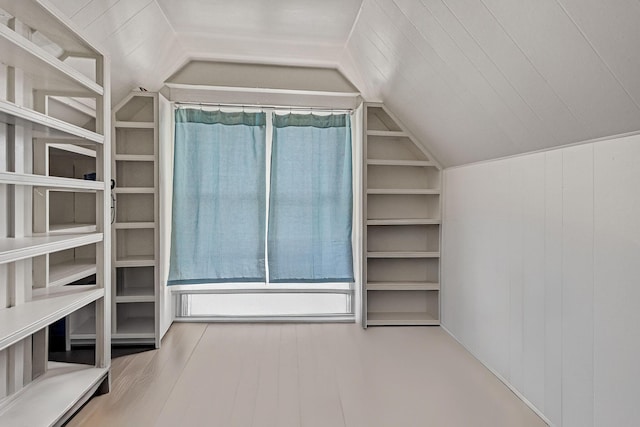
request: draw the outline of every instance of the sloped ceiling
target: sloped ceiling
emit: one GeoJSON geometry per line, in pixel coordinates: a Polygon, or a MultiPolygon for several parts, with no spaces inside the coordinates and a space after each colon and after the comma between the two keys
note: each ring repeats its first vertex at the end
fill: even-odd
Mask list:
{"type": "Polygon", "coordinates": [[[190,58],[277,64],[337,67],[359,88],[366,100],[383,101],[446,167],[640,130],[640,2],[636,0],[321,0],[53,0],[54,4],[112,54],[114,101],[138,85],[157,91],[163,81],[190,58]]]}

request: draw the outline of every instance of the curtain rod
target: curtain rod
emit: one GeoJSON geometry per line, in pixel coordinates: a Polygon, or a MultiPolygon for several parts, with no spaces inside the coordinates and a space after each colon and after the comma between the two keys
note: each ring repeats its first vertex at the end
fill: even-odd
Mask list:
{"type": "Polygon", "coordinates": [[[335,109],[327,107],[296,107],[280,105],[256,104],[238,104],[218,103],[196,102],[186,102],[174,101],[174,104],[178,106],[204,106],[217,107],[240,108],[246,108],[261,109],[265,108],[270,109],[274,109],[294,111],[300,111],[335,112],[340,113],[353,114],[354,110],[352,109],[335,109]]]}

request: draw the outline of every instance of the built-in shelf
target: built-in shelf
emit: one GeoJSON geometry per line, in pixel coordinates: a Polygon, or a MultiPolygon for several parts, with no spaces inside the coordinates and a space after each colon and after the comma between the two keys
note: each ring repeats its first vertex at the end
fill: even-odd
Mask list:
{"type": "Polygon", "coordinates": [[[3,54],[3,62],[7,65],[23,69],[28,69],[34,88],[41,90],[62,91],[71,91],[75,92],[88,91],[88,95],[103,95],[103,88],[99,85],[78,71],[58,59],[35,44],[4,25],[0,25],[0,50],[3,54]]]}
{"type": "Polygon", "coordinates": [[[440,194],[440,189],[412,189],[408,188],[402,189],[397,189],[375,188],[373,189],[367,189],[367,194],[382,195],[434,195],[440,194]]]}
{"type": "Polygon", "coordinates": [[[155,260],[153,256],[129,256],[129,257],[117,259],[114,264],[116,268],[121,267],[142,267],[155,266],[155,260]]]}
{"type": "Polygon", "coordinates": [[[97,228],[96,224],[86,224],[70,223],[68,224],[54,224],[50,225],[49,230],[49,235],[60,234],[68,234],[85,233],[89,233],[96,232],[97,228]]]}
{"type": "Polygon", "coordinates": [[[96,150],[78,145],[67,143],[49,143],[49,148],[52,148],[63,151],[88,157],[96,157],[96,150]]]}
{"type": "Polygon", "coordinates": [[[398,290],[417,291],[438,291],[440,287],[439,283],[431,282],[368,282],[366,286],[367,290],[372,291],[383,291],[387,290],[392,291],[398,290]]]}
{"type": "Polygon", "coordinates": [[[155,187],[116,187],[113,191],[117,194],[155,194],[155,187]]]}
{"type": "Polygon", "coordinates": [[[440,252],[409,251],[394,251],[392,252],[367,252],[367,257],[370,258],[440,258],[440,252]]]}
{"type": "Polygon", "coordinates": [[[408,137],[407,133],[402,131],[384,130],[368,130],[367,133],[368,136],[389,137],[397,138],[408,137]]]}
{"type": "Polygon", "coordinates": [[[115,299],[116,303],[152,303],[156,300],[154,295],[143,294],[141,295],[128,295],[116,296],[115,299]]]}
{"type": "Polygon", "coordinates": [[[414,219],[410,218],[403,219],[367,219],[367,225],[375,226],[386,225],[438,225],[441,221],[437,219],[419,218],[414,219]]]}
{"type": "Polygon", "coordinates": [[[78,137],[88,141],[102,144],[104,141],[104,136],[61,120],[48,116],[30,109],[20,107],[11,102],[4,100],[0,100],[0,122],[13,125],[30,126],[36,133],[33,137],[58,137],[62,138],[69,137],[78,137]]]}
{"type": "Polygon", "coordinates": [[[85,259],[77,258],[73,260],[56,264],[51,264],[49,272],[49,287],[63,286],[89,276],[96,273],[96,267],[95,260],[91,259],[85,259]]]}
{"type": "Polygon", "coordinates": [[[118,318],[115,336],[118,338],[154,338],[155,334],[155,321],[153,317],[129,317],[125,318],[118,318]]]}
{"type": "Polygon", "coordinates": [[[421,167],[436,167],[435,163],[431,161],[423,160],[404,160],[382,159],[367,159],[367,165],[372,166],[398,166],[421,167]]]}
{"type": "Polygon", "coordinates": [[[125,121],[115,121],[115,125],[114,123],[115,128],[125,128],[146,129],[154,129],[155,127],[155,123],[153,122],[126,121],[125,121]]]}
{"type": "Polygon", "coordinates": [[[25,174],[10,172],[0,172],[0,184],[18,185],[42,187],[53,189],[66,189],[86,191],[97,191],[104,190],[104,183],[101,181],[95,181],[69,178],[55,177],[32,174],[25,174]]]}
{"type": "Polygon", "coordinates": [[[50,426],[57,425],[81,406],[93,393],[108,374],[109,368],[100,368],[89,365],[49,362],[47,371],[19,392],[8,397],[0,403],[0,426],[50,426]]]}
{"type": "Polygon", "coordinates": [[[118,223],[115,223],[114,225],[116,229],[147,229],[151,228],[151,229],[155,228],[156,224],[153,222],[122,222],[118,223]]]}
{"type": "Polygon", "coordinates": [[[61,287],[37,289],[33,291],[33,300],[10,308],[0,309],[0,350],[5,348],[25,338],[39,330],[68,315],[80,308],[104,296],[104,289],[93,286],[68,286],[61,287]]]}
{"type": "Polygon", "coordinates": [[[410,326],[414,325],[418,326],[423,325],[437,325],[440,323],[438,318],[435,317],[428,313],[422,312],[367,312],[367,323],[371,326],[385,326],[406,325],[410,326]]]}
{"type": "Polygon", "coordinates": [[[155,160],[155,155],[135,154],[115,154],[113,158],[117,161],[139,161],[154,162],[155,160]]]}
{"type": "Polygon", "coordinates": [[[19,238],[0,238],[0,264],[16,261],[27,258],[42,255],[49,253],[77,247],[102,241],[103,237],[103,233],[93,233],[89,234],[51,235],[36,236],[19,238]]]}

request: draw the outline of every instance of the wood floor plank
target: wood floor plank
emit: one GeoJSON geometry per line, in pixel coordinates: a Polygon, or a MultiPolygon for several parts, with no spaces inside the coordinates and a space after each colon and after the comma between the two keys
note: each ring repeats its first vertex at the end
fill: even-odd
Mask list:
{"type": "Polygon", "coordinates": [[[137,354],[113,360],[112,393],[92,399],[68,425],[72,426],[247,427],[387,427],[392,426],[485,427],[538,427],[546,425],[503,384],[440,327],[403,327],[362,329],[354,324],[195,324],[179,323],[172,326],[160,350],[137,354]]]}

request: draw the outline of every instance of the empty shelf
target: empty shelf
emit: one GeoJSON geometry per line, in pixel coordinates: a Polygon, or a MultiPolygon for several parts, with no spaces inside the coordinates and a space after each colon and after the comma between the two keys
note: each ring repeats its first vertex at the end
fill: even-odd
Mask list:
{"type": "Polygon", "coordinates": [[[114,125],[117,128],[125,128],[148,129],[154,129],[155,127],[155,122],[147,122],[125,121],[116,121],[114,125]]]}
{"type": "Polygon", "coordinates": [[[155,187],[116,187],[113,191],[117,194],[154,194],[155,192],[155,187]]]}
{"type": "Polygon", "coordinates": [[[96,232],[97,228],[96,224],[86,224],[70,223],[65,224],[53,224],[49,226],[49,235],[60,234],[85,233],[89,233],[96,232]]]}
{"type": "Polygon", "coordinates": [[[96,267],[95,260],[91,259],[75,259],[75,260],[57,264],[50,265],[49,278],[49,287],[63,286],[94,274],[96,274],[96,267]]]}
{"type": "Polygon", "coordinates": [[[435,163],[425,160],[400,160],[372,159],[367,160],[367,165],[378,166],[400,166],[423,167],[436,167],[435,163]]]}
{"type": "Polygon", "coordinates": [[[115,263],[115,267],[136,267],[155,266],[155,261],[154,256],[151,255],[147,256],[130,256],[123,258],[116,259],[115,263]]]}
{"type": "Polygon", "coordinates": [[[0,100],[0,122],[15,125],[31,125],[34,130],[39,133],[33,137],[45,136],[52,137],[79,137],[97,143],[103,143],[105,137],[99,134],[63,121],[26,108],[19,107],[13,103],[4,100],[0,100]]]}
{"type": "Polygon", "coordinates": [[[78,71],[58,59],[34,43],[3,25],[0,28],[0,49],[3,53],[3,63],[18,68],[27,70],[34,83],[34,89],[58,91],[71,91],[76,93],[87,90],[94,95],[103,95],[103,88],[99,85],[78,71]]]}
{"type": "Polygon", "coordinates": [[[414,219],[410,218],[406,218],[402,219],[367,219],[367,225],[423,225],[436,225],[441,223],[440,219],[417,218],[414,219]]]}
{"type": "Polygon", "coordinates": [[[144,161],[153,162],[157,159],[155,159],[155,155],[151,154],[152,155],[136,154],[116,154],[114,157],[116,161],[144,161]]]}
{"type": "Polygon", "coordinates": [[[438,291],[440,287],[439,283],[433,282],[406,282],[368,282],[365,288],[369,291],[390,290],[412,290],[438,291]]]}
{"type": "Polygon", "coordinates": [[[92,395],[103,380],[108,374],[110,368],[98,368],[90,365],[49,362],[47,372],[29,384],[25,388],[5,399],[0,406],[0,425],[7,426],[46,426],[57,425],[65,416],[69,416],[92,395]]]}
{"type": "Polygon", "coordinates": [[[88,148],[82,146],[69,143],[49,143],[49,148],[52,148],[70,153],[77,154],[88,157],[96,158],[96,150],[88,148]]]}
{"type": "Polygon", "coordinates": [[[152,229],[156,227],[156,226],[155,222],[119,222],[114,224],[116,229],[147,229],[151,228],[152,229]]]}
{"type": "Polygon", "coordinates": [[[90,234],[51,235],[17,238],[0,238],[0,264],[10,262],[54,252],[86,245],[102,241],[103,237],[103,233],[92,233],[90,234]]]}
{"type": "Polygon", "coordinates": [[[379,130],[368,130],[367,133],[368,136],[394,137],[408,137],[407,133],[401,131],[379,130]]]}
{"type": "Polygon", "coordinates": [[[440,258],[440,252],[407,251],[402,251],[404,252],[396,251],[390,252],[367,252],[367,257],[370,258],[440,258]]]}
{"type": "Polygon", "coordinates": [[[11,172],[0,172],[0,184],[18,185],[44,187],[55,189],[70,189],[84,191],[93,190],[97,191],[104,190],[104,183],[101,181],[97,181],[69,178],[56,177],[31,174],[23,174],[11,172]]]}
{"type": "Polygon", "coordinates": [[[439,320],[428,313],[424,312],[367,312],[367,326],[401,325],[405,325],[409,326],[414,325],[439,325],[439,320]]]}
{"type": "Polygon", "coordinates": [[[153,317],[130,317],[125,319],[118,318],[114,338],[151,338],[155,337],[155,322],[153,317]]]}
{"type": "Polygon", "coordinates": [[[92,285],[90,286],[78,286],[46,288],[34,290],[34,300],[10,308],[0,309],[0,350],[5,348],[17,342],[86,305],[104,296],[104,289],[92,285]]]}
{"type": "Polygon", "coordinates": [[[395,195],[423,195],[440,194],[440,190],[436,189],[393,189],[377,188],[375,189],[367,189],[367,194],[395,195]]]}

